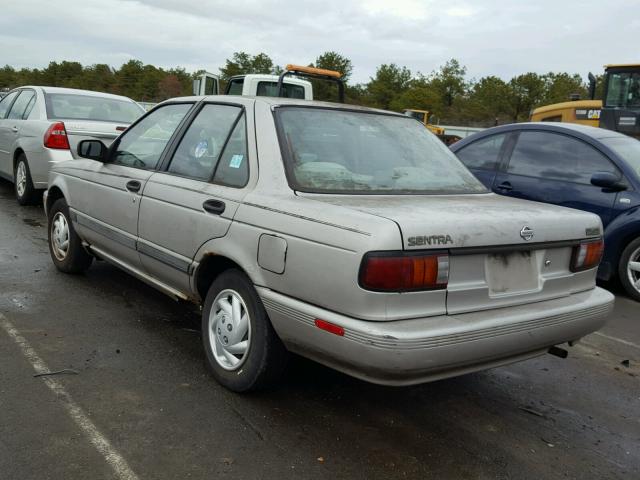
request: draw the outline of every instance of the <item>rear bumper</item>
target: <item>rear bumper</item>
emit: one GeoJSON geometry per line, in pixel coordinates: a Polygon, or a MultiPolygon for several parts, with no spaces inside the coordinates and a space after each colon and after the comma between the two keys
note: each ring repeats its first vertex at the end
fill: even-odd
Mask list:
{"type": "Polygon", "coordinates": [[[28,152],[26,154],[33,183],[36,189],[42,189],[47,188],[49,172],[52,166],[56,163],[73,159],[70,150],[56,150],[43,147],[41,150],[28,152]]]}
{"type": "Polygon", "coordinates": [[[613,307],[614,295],[600,288],[553,300],[472,313],[383,322],[357,320],[307,304],[264,288],[257,288],[275,329],[287,347],[293,351],[351,375],[371,382],[389,385],[406,385],[426,382],[493,367],[529,358],[544,353],[551,346],[578,339],[602,327],[613,307]],[[343,327],[345,331],[344,336],[338,336],[317,328],[314,323],[317,317],[343,327]]]}

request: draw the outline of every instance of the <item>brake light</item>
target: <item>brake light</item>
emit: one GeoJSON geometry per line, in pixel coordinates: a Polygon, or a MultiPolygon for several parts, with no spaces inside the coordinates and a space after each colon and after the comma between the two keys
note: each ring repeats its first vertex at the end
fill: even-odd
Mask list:
{"type": "Polygon", "coordinates": [[[604,247],[604,243],[602,239],[594,241],[584,242],[574,247],[571,264],[571,272],[577,272],[587,270],[598,266],[602,258],[604,247]]]}
{"type": "Polygon", "coordinates": [[[44,146],[48,148],[55,149],[70,149],[66,130],[63,122],[58,122],[51,125],[47,130],[44,136],[44,146]]]}
{"type": "Polygon", "coordinates": [[[441,252],[414,254],[409,254],[402,252],[370,252],[364,256],[360,270],[359,280],[362,287],[368,290],[379,291],[390,291],[394,292],[443,289],[447,287],[449,275],[449,257],[447,253],[441,252]]]}

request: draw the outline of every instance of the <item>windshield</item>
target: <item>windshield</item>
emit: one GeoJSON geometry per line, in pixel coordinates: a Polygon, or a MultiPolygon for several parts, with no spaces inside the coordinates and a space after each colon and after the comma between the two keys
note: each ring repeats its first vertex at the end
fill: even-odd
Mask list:
{"type": "Polygon", "coordinates": [[[416,121],[403,116],[315,108],[281,107],[277,109],[280,138],[290,182],[295,190],[320,193],[434,194],[471,193],[486,193],[486,189],[446,147],[441,141],[416,121]]]}
{"type": "Polygon", "coordinates": [[[640,141],[630,137],[622,137],[613,137],[601,139],[602,143],[609,147],[623,159],[634,171],[640,179],[640,141]]]}
{"type": "Polygon", "coordinates": [[[606,96],[606,106],[611,107],[621,107],[625,108],[629,107],[636,108],[640,108],[640,70],[633,72],[625,72],[609,73],[608,78],[608,84],[606,96]]]}
{"type": "Polygon", "coordinates": [[[83,120],[94,121],[99,121],[130,124],[134,122],[140,116],[145,113],[144,109],[132,101],[122,100],[99,96],[55,93],[50,93],[46,95],[47,115],[49,119],[83,120]]]}

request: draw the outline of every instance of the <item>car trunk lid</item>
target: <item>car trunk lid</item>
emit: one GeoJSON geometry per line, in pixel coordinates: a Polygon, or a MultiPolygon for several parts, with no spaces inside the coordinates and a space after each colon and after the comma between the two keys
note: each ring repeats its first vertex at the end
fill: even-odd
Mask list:
{"type": "Polygon", "coordinates": [[[128,127],[128,123],[122,123],[95,121],[89,121],[69,120],[59,119],[64,122],[72,154],[77,159],[77,146],[81,140],[96,139],[102,141],[107,147],[128,127]]]}
{"type": "Polygon", "coordinates": [[[601,236],[600,218],[592,214],[550,205],[503,197],[492,194],[469,195],[440,195],[436,196],[310,195],[314,199],[390,219],[398,225],[403,241],[403,249],[408,251],[447,250],[450,255],[450,266],[446,305],[448,313],[459,313],[526,303],[560,297],[594,287],[595,270],[575,274],[569,270],[574,245],[585,238],[601,236]]]}

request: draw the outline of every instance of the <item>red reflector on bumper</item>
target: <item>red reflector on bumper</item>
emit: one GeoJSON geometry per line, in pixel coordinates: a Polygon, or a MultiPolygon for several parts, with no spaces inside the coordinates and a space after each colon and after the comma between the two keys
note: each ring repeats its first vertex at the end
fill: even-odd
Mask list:
{"type": "Polygon", "coordinates": [[[315,319],[315,325],[319,328],[326,331],[339,336],[344,336],[344,328],[326,321],[321,319],[315,319]]]}

